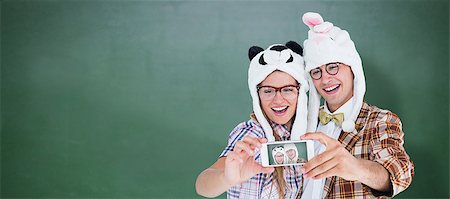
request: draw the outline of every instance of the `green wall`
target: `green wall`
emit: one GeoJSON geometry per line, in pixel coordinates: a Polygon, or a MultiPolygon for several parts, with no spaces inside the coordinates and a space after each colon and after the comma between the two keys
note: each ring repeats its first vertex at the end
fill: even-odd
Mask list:
{"type": "Polygon", "coordinates": [[[366,101],[397,113],[402,120],[405,133],[405,146],[415,164],[415,175],[412,185],[398,198],[425,197],[449,197],[449,60],[449,1],[346,1],[342,2],[248,1],[77,1],[11,0],[1,2],[1,198],[34,197],[75,198],[83,197],[102,198],[190,198],[197,197],[194,186],[196,176],[214,162],[226,144],[228,133],[240,122],[248,119],[251,108],[250,96],[247,88],[248,48],[253,45],[267,46],[292,40],[302,42],[307,36],[307,27],[299,20],[305,11],[318,11],[324,18],[349,31],[362,58],[367,82],[366,101]]]}

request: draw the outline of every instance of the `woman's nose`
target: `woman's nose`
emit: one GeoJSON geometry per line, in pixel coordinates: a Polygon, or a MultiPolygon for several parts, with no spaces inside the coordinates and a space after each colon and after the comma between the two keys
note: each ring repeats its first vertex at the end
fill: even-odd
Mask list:
{"type": "Polygon", "coordinates": [[[285,100],[283,99],[285,98],[281,95],[281,91],[276,91],[273,101],[276,102],[285,100]]]}

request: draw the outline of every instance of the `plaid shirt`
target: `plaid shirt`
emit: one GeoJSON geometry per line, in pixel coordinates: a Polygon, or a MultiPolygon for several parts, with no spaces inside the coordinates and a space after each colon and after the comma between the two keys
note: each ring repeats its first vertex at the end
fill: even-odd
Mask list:
{"type": "MultiPolygon", "coordinates": [[[[278,184],[277,184],[273,174],[265,174],[259,173],[248,180],[242,183],[232,187],[227,192],[227,198],[279,198],[278,188],[278,184]]],[[[259,123],[256,120],[252,119],[237,125],[230,134],[228,139],[228,143],[225,149],[221,154],[220,157],[227,156],[229,152],[233,150],[237,141],[241,140],[246,136],[265,138],[265,134],[259,123]]],[[[286,166],[283,173],[286,180],[285,193],[284,198],[295,198],[299,196],[303,184],[300,166],[286,166]]],[[[281,140],[290,140],[290,132],[285,128],[287,126],[271,123],[274,133],[276,133],[280,136],[281,140]]],[[[255,160],[261,164],[260,152],[255,150],[255,160]]]]}
{"type": "Polygon", "coordinates": [[[403,146],[404,140],[404,135],[401,122],[397,115],[389,111],[380,109],[374,106],[370,106],[364,102],[355,125],[357,134],[347,133],[342,131],[338,139],[349,152],[358,158],[370,160],[377,162],[387,169],[390,175],[390,179],[392,184],[393,192],[389,193],[380,193],[359,182],[353,181],[348,181],[336,176],[330,177],[326,179],[324,189],[324,198],[389,198],[386,196],[394,196],[407,188],[411,183],[414,173],[414,167],[412,162],[406,152],[403,146]]]}
{"type": "MultiPolygon", "coordinates": [[[[386,196],[395,196],[408,187],[411,183],[414,173],[414,167],[412,162],[403,147],[404,140],[401,122],[397,115],[389,111],[380,109],[374,106],[370,106],[364,102],[355,124],[356,134],[352,133],[347,133],[342,131],[338,139],[351,154],[358,158],[370,160],[380,163],[389,172],[393,190],[391,193],[380,193],[359,182],[353,181],[348,181],[336,176],[327,178],[325,182],[323,198],[389,198],[386,196]]],[[[273,175],[258,174],[247,181],[228,189],[227,194],[228,198],[278,198],[277,183],[272,183],[273,175]],[[272,190],[269,189],[273,185],[272,190]]],[[[261,126],[255,120],[251,120],[240,124],[230,133],[228,145],[219,157],[225,156],[234,148],[236,141],[241,140],[246,136],[261,137],[266,137],[261,126]]],[[[289,167],[284,167],[284,175],[289,187],[285,189],[285,194],[284,198],[295,198],[300,196],[302,192],[303,181],[299,166],[291,166],[289,167]]],[[[283,140],[290,140],[290,134],[283,125],[273,125],[274,132],[277,132],[283,140]]],[[[255,161],[261,162],[259,151],[255,151],[255,161]]]]}

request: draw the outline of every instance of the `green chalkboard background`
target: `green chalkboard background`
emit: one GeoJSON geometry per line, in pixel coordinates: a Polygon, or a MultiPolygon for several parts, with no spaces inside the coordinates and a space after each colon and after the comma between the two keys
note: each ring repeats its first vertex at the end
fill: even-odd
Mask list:
{"type": "Polygon", "coordinates": [[[237,124],[248,119],[251,108],[250,96],[247,88],[248,48],[253,45],[267,46],[292,40],[302,42],[307,36],[307,27],[299,20],[305,11],[318,11],[324,18],[349,31],[362,58],[367,82],[366,101],[397,113],[403,121],[405,136],[405,146],[415,164],[416,172],[412,185],[398,198],[425,197],[449,198],[449,1],[346,1],[342,2],[248,1],[101,1],[5,0],[0,2],[1,14],[1,198],[31,197],[76,198],[84,197],[95,198],[197,198],[194,185],[197,175],[214,162],[226,144],[228,134],[237,124]]]}

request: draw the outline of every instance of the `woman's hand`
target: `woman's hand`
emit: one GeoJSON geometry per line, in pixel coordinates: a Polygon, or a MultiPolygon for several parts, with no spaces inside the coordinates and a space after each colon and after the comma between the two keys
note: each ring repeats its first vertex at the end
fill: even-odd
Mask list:
{"type": "Polygon", "coordinates": [[[237,142],[233,151],[230,151],[226,157],[221,157],[209,168],[203,171],[198,177],[196,183],[196,190],[198,194],[207,197],[217,197],[231,187],[247,180],[259,173],[270,173],[274,171],[274,168],[270,167],[262,167],[262,165],[256,162],[254,158],[254,149],[260,150],[261,144],[267,142],[267,140],[263,138],[254,138],[247,136],[241,141],[237,142]]]}
{"type": "Polygon", "coordinates": [[[264,167],[259,163],[255,161],[254,156],[254,149],[260,150],[262,143],[266,143],[268,139],[262,138],[256,138],[247,136],[242,140],[237,142],[233,151],[229,152],[227,157],[225,161],[224,179],[228,185],[232,186],[247,180],[259,173],[271,173],[274,171],[274,167],[264,167]]]}

